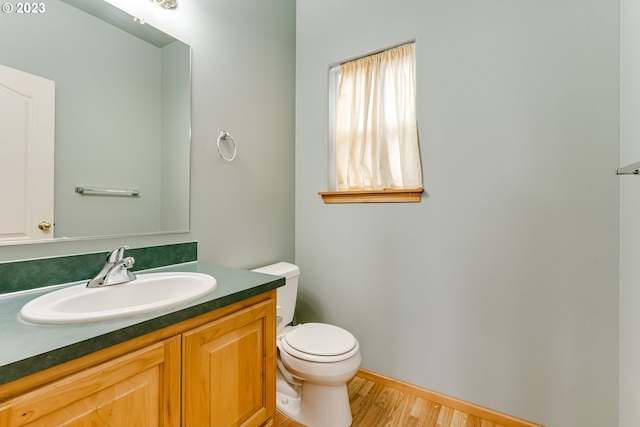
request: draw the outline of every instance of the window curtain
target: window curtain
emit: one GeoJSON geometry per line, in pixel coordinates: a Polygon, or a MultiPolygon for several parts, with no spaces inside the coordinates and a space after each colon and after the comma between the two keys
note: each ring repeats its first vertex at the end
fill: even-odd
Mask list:
{"type": "Polygon", "coordinates": [[[336,170],[338,191],[422,188],[422,177],[416,117],[415,68],[414,42],[405,45],[345,63],[340,66],[340,81],[338,87],[336,110],[336,170]]]}

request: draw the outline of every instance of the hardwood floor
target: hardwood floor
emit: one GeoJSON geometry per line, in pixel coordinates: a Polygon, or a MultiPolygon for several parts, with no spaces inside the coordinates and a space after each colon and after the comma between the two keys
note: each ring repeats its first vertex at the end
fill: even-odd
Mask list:
{"type": "MultiPolygon", "coordinates": [[[[352,427],[510,427],[516,425],[511,423],[501,424],[444,405],[418,396],[409,390],[405,390],[370,379],[366,379],[357,375],[348,383],[348,388],[353,419],[352,427]]],[[[304,427],[303,425],[293,421],[277,411],[273,427],[304,427]]]]}

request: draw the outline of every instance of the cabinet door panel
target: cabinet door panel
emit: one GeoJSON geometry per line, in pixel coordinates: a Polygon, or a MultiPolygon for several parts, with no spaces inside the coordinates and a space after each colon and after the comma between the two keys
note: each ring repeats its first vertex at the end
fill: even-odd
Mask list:
{"type": "Polygon", "coordinates": [[[275,375],[274,313],[275,309],[273,301],[269,300],[210,323],[185,334],[183,348],[184,370],[183,380],[184,398],[183,404],[184,412],[183,425],[188,426],[194,425],[215,427],[232,426],[259,426],[272,416],[274,411],[275,375]]]}
{"type": "Polygon", "coordinates": [[[47,426],[83,427],[88,426],[102,427],[179,426],[180,394],[179,386],[180,356],[180,337],[175,337],[74,374],[0,404],[0,426],[25,427],[47,426]]]}

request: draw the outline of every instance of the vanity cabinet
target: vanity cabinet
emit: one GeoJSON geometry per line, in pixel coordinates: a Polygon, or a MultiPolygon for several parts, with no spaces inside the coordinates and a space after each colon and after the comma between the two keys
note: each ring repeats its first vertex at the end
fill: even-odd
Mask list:
{"type": "Polygon", "coordinates": [[[0,427],[43,426],[156,427],[255,426],[270,425],[275,409],[275,290],[182,322],[10,383],[0,386],[0,427]]]}

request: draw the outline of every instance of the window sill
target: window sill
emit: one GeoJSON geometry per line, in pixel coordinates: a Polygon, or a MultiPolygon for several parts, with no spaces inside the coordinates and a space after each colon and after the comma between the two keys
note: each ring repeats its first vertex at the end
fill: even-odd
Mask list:
{"type": "Polygon", "coordinates": [[[393,203],[420,202],[423,189],[419,188],[415,189],[391,189],[379,190],[351,191],[319,192],[325,204],[350,203],[393,203]]]}

